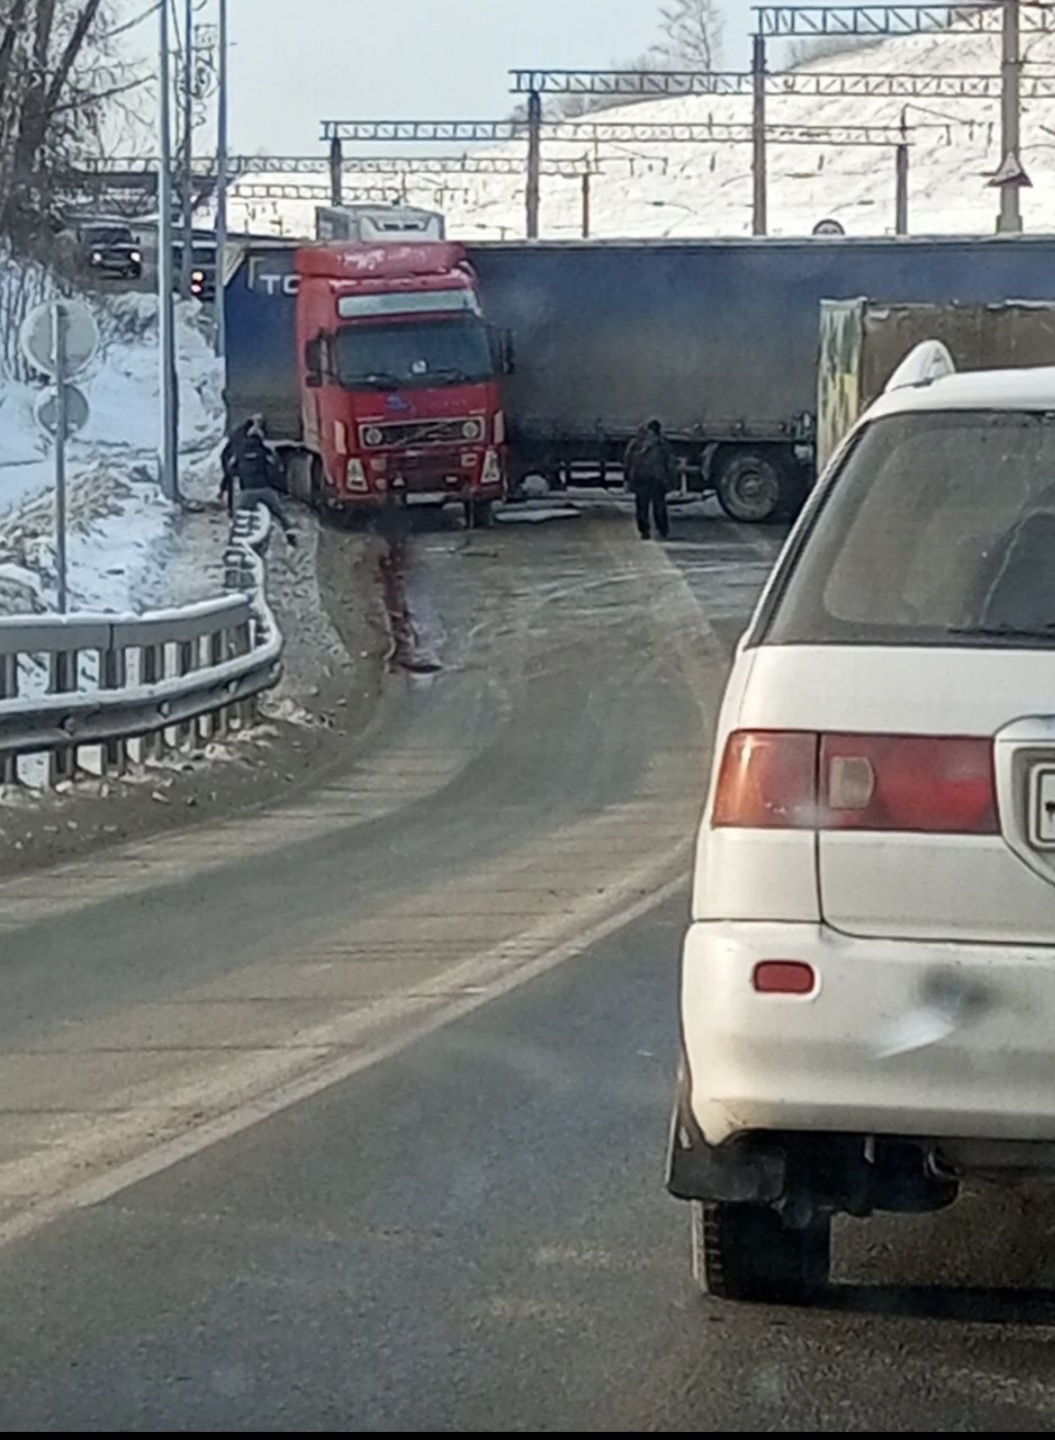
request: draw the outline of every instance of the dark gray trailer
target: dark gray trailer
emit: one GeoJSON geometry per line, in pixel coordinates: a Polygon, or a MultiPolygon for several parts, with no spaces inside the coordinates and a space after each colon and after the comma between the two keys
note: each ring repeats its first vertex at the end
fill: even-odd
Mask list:
{"type": "MultiPolygon", "coordinates": [[[[728,513],[741,520],[758,521],[795,510],[814,476],[820,301],[870,297],[891,302],[986,302],[1055,299],[1055,236],[979,238],[509,242],[469,245],[466,250],[480,277],[487,320],[512,334],[514,365],[506,405],[513,483],[536,471],[557,483],[588,475],[604,483],[640,422],[661,419],[677,449],[688,489],[715,490],[728,513]]],[[[295,424],[299,412],[294,334],[293,245],[249,252],[228,288],[229,394],[233,408],[278,411],[295,424]]]]}

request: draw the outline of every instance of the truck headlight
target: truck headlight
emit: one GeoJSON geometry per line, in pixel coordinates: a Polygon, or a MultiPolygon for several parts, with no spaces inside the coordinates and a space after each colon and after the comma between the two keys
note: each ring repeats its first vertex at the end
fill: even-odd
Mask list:
{"type": "Polygon", "coordinates": [[[357,491],[365,491],[369,488],[364,466],[361,459],[354,457],[348,460],[346,475],[347,489],[357,491]]]}
{"type": "Polygon", "coordinates": [[[381,429],[377,427],[369,427],[364,432],[363,440],[366,445],[372,447],[376,447],[382,445],[384,440],[384,435],[381,429]]]}
{"type": "Polygon", "coordinates": [[[477,441],[484,438],[484,422],[479,419],[472,419],[464,422],[462,429],[463,438],[467,441],[477,441]]]}

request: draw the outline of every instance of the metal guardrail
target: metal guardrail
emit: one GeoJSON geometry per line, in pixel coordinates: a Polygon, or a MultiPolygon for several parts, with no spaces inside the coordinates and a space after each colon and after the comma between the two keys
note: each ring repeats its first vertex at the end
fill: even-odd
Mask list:
{"type": "Polygon", "coordinates": [[[266,599],[264,562],[272,520],[267,511],[259,507],[236,513],[224,559],[224,596],[181,608],[136,615],[13,616],[0,620],[0,783],[18,784],[20,758],[46,752],[51,785],[89,769],[80,750],[93,748],[92,774],[124,774],[132,760],[130,742],[140,741],[139,760],[156,758],[173,751],[188,750],[254,722],[256,697],[280,679],[283,640],[266,599]],[[46,693],[30,694],[21,682],[26,660],[46,670],[46,693]]]}

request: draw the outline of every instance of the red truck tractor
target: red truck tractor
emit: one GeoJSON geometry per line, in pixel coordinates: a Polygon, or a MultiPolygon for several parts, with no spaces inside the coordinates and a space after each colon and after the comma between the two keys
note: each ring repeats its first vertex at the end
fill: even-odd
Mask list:
{"type": "Polygon", "coordinates": [[[509,340],[485,322],[476,275],[460,244],[428,240],[415,242],[343,243],[302,247],[295,256],[296,335],[300,388],[302,445],[288,462],[289,490],[318,508],[331,510],[374,509],[395,505],[460,503],[472,528],[490,525],[494,506],[506,493],[507,458],[506,427],[500,391],[501,377],[512,369],[509,340]]]}

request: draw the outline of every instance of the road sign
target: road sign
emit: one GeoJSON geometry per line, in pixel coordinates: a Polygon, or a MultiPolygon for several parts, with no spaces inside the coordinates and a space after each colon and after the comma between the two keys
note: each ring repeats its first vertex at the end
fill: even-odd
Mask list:
{"type": "Polygon", "coordinates": [[[812,232],[813,236],[845,236],[845,229],[839,221],[827,217],[818,222],[814,227],[812,232]]]}
{"type": "Polygon", "coordinates": [[[97,352],[99,341],[98,329],[90,308],[78,301],[61,300],[38,305],[27,315],[20,332],[21,348],[29,364],[44,374],[54,377],[58,368],[55,351],[55,308],[60,305],[64,318],[65,354],[64,371],[67,379],[74,378],[84,370],[97,352]]]}
{"type": "MultiPolygon", "coordinates": [[[[75,434],[85,427],[90,415],[89,403],[83,392],[73,385],[66,385],[66,427],[67,435],[75,434]]],[[[57,436],[59,425],[59,397],[57,388],[50,387],[38,396],[35,406],[35,417],[39,425],[53,438],[57,436]]]]}

